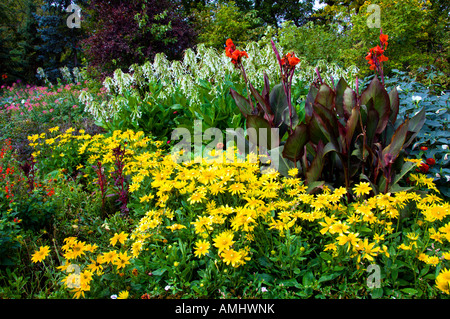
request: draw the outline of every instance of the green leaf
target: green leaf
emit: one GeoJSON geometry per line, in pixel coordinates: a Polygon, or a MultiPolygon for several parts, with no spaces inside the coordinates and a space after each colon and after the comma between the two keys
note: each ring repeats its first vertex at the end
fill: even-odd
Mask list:
{"type": "Polygon", "coordinates": [[[302,281],[303,286],[309,286],[313,284],[315,280],[315,279],[314,275],[312,271],[309,271],[303,276],[302,281]]]}
{"type": "Polygon", "coordinates": [[[340,276],[342,274],[338,272],[336,273],[334,273],[326,275],[321,276],[318,281],[319,283],[329,281],[334,279],[340,276]]]}
{"type": "Polygon", "coordinates": [[[383,295],[383,289],[381,288],[374,288],[371,293],[372,298],[377,299],[382,297],[383,295]]]}
{"type": "Polygon", "coordinates": [[[394,178],[393,179],[393,185],[397,184],[406,174],[416,166],[416,164],[411,162],[405,162],[402,166],[400,173],[396,174],[394,178]]]}
{"type": "Polygon", "coordinates": [[[332,256],[325,252],[322,252],[319,254],[322,259],[327,260],[331,260],[332,258],[332,256]]]}
{"type": "Polygon", "coordinates": [[[153,275],[158,276],[162,276],[167,270],[167,268],[160,268],[152,272],[153,275]]]}
{"type": "Polygon", "coordinates": [[[283,280],[279,283],[282,284],[286,287],[294,287],[298,285],[298,283],[296,279],[294,278],[290,278],[292,279],[283,280]]]}
{"type": "Polygon", "coordinates": [[[415,289],[411,288],[405,288],[400,290],[402,291],[402,292],[413,295],[417,294],[419,292],[415,289]]]}

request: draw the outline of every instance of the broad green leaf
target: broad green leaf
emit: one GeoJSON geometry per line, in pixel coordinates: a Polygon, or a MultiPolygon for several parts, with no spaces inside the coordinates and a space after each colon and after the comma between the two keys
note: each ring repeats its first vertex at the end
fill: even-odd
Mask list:
{"type": "Polygon", "coordinates": [[[337,272],[335,273],[329,274],[321,276],[318,281],[319,283],[328,281],[333,280],[341,275],[341,273],[337,272]]]}
{"type": "Polygon", "coordinates": [[[411,288],[405,288],[400,290],[402,291],[402,292],[413,295],[417,294],[419,292],[415,289],[411,288]]]}
{"type": "Polygon", "coordinates": [[[314,275],[312,271],[309,271],[303,276],[302,281],[303,286],[310,286],[314,283],[315,279],[314,275]]]}
{"type": "Polygon", "coordinates": [[[327,261],[328,260],[332,260],[331,254],[330,256],[329,254],[325,252],[322,252],[319,254],[322,259],[327,261]]]}

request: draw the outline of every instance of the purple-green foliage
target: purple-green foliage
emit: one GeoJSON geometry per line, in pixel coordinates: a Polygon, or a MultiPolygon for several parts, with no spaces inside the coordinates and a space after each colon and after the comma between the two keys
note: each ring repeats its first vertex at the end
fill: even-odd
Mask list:
{"type": "Polygon", "coordinates": [[[114,1],[92,0],[88,9],[91,16],[88,33],[89,37],[83,41],[82,45],[90,66],[99,73],[102,78],[110,74],[118,68],[128,70],[129,66],[136,63],[140,64],[147,60],[152,60],[157,53],[163,52],[171,59],[181,58],[183,50],[192,46],[195,34],[188,19],[183,15],[181,9],[173,2],[165,0],[152,0],[114,1]]]}

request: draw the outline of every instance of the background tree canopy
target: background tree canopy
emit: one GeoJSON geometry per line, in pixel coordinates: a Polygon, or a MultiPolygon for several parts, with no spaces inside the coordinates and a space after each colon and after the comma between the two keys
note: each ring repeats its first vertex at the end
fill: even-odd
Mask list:
{"type": "Polygon", "coordinates": [[[288,0],[284,1],[264,0],[236,0],[232,1],[212,0],[133,0],[129,1],[81,0],[74,2],[82,8],[81,29],[69,29],[65,22],[70,13],[64,10],[73,1],[65,0],[4,0],[0,5],[0,64],[3,82],[21,79],[27,82],[36,82],[36,68],[43,67],[52,81],[59,76],[59,67],[87,66],[92,75],[101,78],[119,68],[126,71],[131,64],[153,59],[156,53],[162,52],[170,59],[180,59],[186,48],[192,48],[201,43],[222,51],[226,38],[232,38],[239,47],[251,41],[256,41],[263,45],[273,38],[283,51],[292,50],[306,62],[311,65],[320,60],[336,63],[342,67],[357,66],[362,76],[368,73],[367,62],[364,58],[369,48],[377,44],[373,41],[381,30],[367,27],[368,7],[372,4],[380,5],[381,13],[381,25],[383,32],[389,35],[388,61],[385,65],[387,74],[391,69],[400,69],[420,78],[423,70],[432,70],[443,86],[448,85],[449,64],[449,18],[450,4],[444,0],[427,1],[421,0],[390,1],[384,0],[344,0],[338,1],[288,0]],[[314,9],[315,2],[322,4],[320,9],[314,9]]]}

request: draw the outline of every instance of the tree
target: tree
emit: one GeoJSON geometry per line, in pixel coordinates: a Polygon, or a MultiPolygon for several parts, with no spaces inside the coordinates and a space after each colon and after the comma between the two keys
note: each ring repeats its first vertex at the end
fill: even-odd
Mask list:
{"type": "Polygon", "coordinates": [[[194,10],[194,19],[198,35],[197,42],[206,44],[207,46],[211,46],[222,50],[225,42],[230,37],[235,43],[245,45],[246,42],[252,41],[256,41],[261,33],[260,27],[262,23],[261,19],[257,18],[257,13],[254,9],[247,12],[241,11],[236,5],[235,1],[231,1],[226,3],[211,4],[207,5],[201,10],[194,10]]]}
{"type": "Polygon", "coordinates": [[[39,65],[34,47],[40,43],[40,38],[36,32],[37,24],[33,14],[36,13],[41,2],[37,0],[6,0],[0,4],[0,67],[2,74],[6,74],[8,81],[13,81],[20,79],[29,82],[34,82],[35,78],[36,70],[39,65]]]}
{"type": "Polygon", "coordinates": [[[380,7],[381,27],[384,33],[389,35],[389,45],[386,54],[390,59],[386,64],[387,71],[394,69],[406,70],[414,73],[419,67],[427,65],[433,64],[437,56],[441,55],[438,48],[442,48],[445,39],[442,31],[441,26],[448,22],[448,14],[447,20],[435,21],[436,14],[430,1],[414,0],[406,0],[393,2],[385,0],[371,0],[364,3],[360,8],[359,14],[352,16],[351,20],[352,24],[351,35],[354,43],[360,43],[361,55],[359,62],[360,66],[366,65],[363,54],[371,47],[379,43],[373,39],[377,39],[380,32],[380,28],[370,28],[367,21],[369,15],[367,7],[371,4],[375,4],[380,7]]]}
{"type": "Polygon", "coordinates": [[[304,24],[308,21],[308,17],[312,14],[313,10],[314,0],[286,0],[282,1],[270,0],[235,0],[237,6],[244,12],[248,12],[254,9],[257,13],[257,16],[265,26],[271,26],[276,28],[280,27],[282,22],[289,20],[293,22],[296,26],[300,26],[304,24]]]}
{"type": "MultiPolygon", "coordinates": [[[[43,62],[44,71],[50,80],[56,80],[60,75],[60,68],[66,66],[70,68],[77,67],[81,65],[79,61],[80,49],[78,43],[83,37],[83,28],[69,28],[67,24],[67,20],[70,14],[66,12],[66,8],[74,1],[70,0],[43,0],[43,4],[41,8],[42,14],[33,14],[38,24],[38,33],[42,40],[42,44],[36,47],[38,54],[38,60],[43,62]]],[[[88,0],[77,1],[77,5],[83,6],[88,0]]]]}
{"type": "Polygon", "coordinates": [[[92,0],[88,9],[91,18],[88,38],[84,40],[82,46],[91,69],[96,70],[100,73],[100,77],[111,75],[114,70],[119,68],[126,72],[130,65],[137,63],[141,64],[148,59],[153,59],[156,53],[162,52],[166,54],[169,59],[181,58],[183,51],[194,44],[195,34],[190,21],[184,14],[179,2],[175,2],[167,0],[141,0],[119,1],[92,0]]]}

